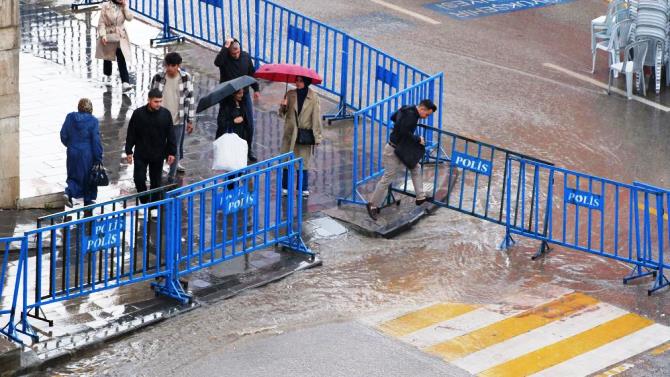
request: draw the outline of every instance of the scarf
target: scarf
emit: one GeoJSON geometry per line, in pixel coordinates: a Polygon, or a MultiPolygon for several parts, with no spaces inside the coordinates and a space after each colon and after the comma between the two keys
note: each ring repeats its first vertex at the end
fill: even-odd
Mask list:
{"type": "Polygon", "coordinates": [[[304,84],[304,88],[302,89],[297,89],[297,100],[298,114],[300,114],[305,100],[308,93],[308,89],[311,84],[311,79],[307,78],[308,77],[303,77],[304,84]]]}

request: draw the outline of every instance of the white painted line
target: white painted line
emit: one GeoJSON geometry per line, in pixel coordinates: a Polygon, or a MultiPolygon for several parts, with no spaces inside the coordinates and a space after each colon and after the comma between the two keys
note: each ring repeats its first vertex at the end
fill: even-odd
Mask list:
{"type": "MultiPolygon", "coordinates": [[[[549,63],[544,63],[543,66],[549,68],[553,69],[560,72],[577,79],[594,85],[603,89],[607,90],[607,84],[594,79],[594,78],[578,73],[572,71],[568,69],[549,63]]],[[[655,108],[665,112],[670,112],[670,107],[665,106],[636,95],[632,95],[632,100],[634,100],[644,104],[655,108]]],[[[626,97],[626,93],[625,91],[615,87],[612,87],[610,91],[626,97]]]]}
{"type": "Polygon", "coordinates": [[[536,350],[583,332],[627,313],[625,310],[616,307],[605,303],[601,303],[593,307],[587,308],[571,316],[538,328],[503,342],[484,349],[452,362],[455,365],[471,373],[476,374],[536,350]]]}
{"type": "Polygon", "coordinates": [[[444,342],[505,319],[520,313],[524,310],[506,311],[502,313],[498,306],[488,305],[486,307],[480,308],[457,317],[420,330],[400,338],[402,340],[419,348],[426,348],[439,343],[444,342]]]}
{"type": "Polygon", "coordinates": [[[393,4],[391,4],[381,0],[369,0],[372,2],[383,6],[393,10],[410,16],[415,18],[433,25],[439,25],[440,22],[428,17],[409,10],[398,6],[393,4]]]}
{"type": "Polygon", "coordinates": [[[559,364],[532,375],[532,377],[562,377],[569,376],[573,377],[590,375],[609,366],[627,359],[670,340],[670,327],[657,324],[653,324],[627,336],[585,353],[559,364]]]}

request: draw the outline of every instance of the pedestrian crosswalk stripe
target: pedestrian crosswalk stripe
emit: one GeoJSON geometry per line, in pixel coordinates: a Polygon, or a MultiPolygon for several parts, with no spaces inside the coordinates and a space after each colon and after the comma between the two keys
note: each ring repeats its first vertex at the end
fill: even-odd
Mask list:
{"type": "MultiPolygon", "coordinates": [[[[651,320],[629,313],[573,336],[526,354],[522,356],[484,371],[479,375],[486,377],[505,377],[528,376],[568,360],[649,326],[653,324],[651,320]]],[[[572,375],[568,373],[563,375],[572,375]]]]}
{"type": "Polygon", "coordinates": [[[475,310],[477,306],[457,303],[439,303],[410,313],[384,323],[379,326],[380,330],[392,336],[401,337],[416,331],[475,310]]]}
{"type": "Polygon", "coordinates": [[[524,310],[516,310],[504,312],[500,310],[496,310],[496,306],[488,306],[479,308],[468,313],[446,321],[441,322],[406,335],[401,339],[419,348],[425,348],[444,341],[460,336],[517,314],[524,310]]]}
{"type": "Polygon", "coordinates": [[[457,337],[516,315],[525,311],[533,307],[542,305],[551,302],[557,298],[573,292],[572,290],[554,289],[549,290],[545,290],[544,294],[540,295],[536,292],[528,292],[505,298],[505,304],[489,304],[477,309],[454,318],[438,323],[401,337],[402,340],[419,348],[425,348],[457,337]],[[548,294],[554,297],[547,297],[548,294]]]}
{"type": "Polygon", "coordinates": [[[619,317],[628,313],[624,310],[605,303],[600,303],[593,307],[589,307],[571,316],[535,329],[526,333],[471,354],[465,357],[453,361],[454,364],[471,373],[475,374],[511,360],[533,351],[580,333],[601,324],[619,317]]]}
{"type": "Polygon", "coordinates": [[[625,360],[650,349],[663,342],[670,340],[670,327],[654,324],[637,331],[606,344],[589,352],[584,353],[564,362],[536,373],[532,377],[554,377],[577,376],[586,376],[594,373],[618,362],[625,360]]]}
{"type": "Polygon", "coordinates": [[[457,359],[502,342],[570,315],[598,303],[596,299],[580,293],[571,293],[556,300],[524,312],[448,341],[436,344],[424,349],[428,352],[439,356],[448,361],[457,359]]]}

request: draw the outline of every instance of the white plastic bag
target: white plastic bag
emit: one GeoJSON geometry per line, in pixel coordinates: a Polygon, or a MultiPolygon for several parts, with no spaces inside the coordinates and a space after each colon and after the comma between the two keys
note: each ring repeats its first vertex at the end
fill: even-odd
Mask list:
{"type": "Polygon", "coordinates": [[[212,169],[215,170],[222,170],[231,171],[243,168],[247,166],[247,153],[248,149],[247,142],[234,133],[225,133],[213,142],[214,154],[212,169]]]}

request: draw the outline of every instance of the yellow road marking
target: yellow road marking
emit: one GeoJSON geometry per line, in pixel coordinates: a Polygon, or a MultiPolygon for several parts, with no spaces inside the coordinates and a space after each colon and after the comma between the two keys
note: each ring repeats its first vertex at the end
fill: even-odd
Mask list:
{"type": "Polygon", "coordinates": [[[388,334],[397,337],[401,337],[419,330],[456,317],[476,309],[476,306],[459,303],[439,303],[402,316],[379,325],[379,329],[388,334]]]}
{"type": "Polygon", "coordinates": [[[449,361],[454,360],[496,344],[563,318],[598,303],[598,299],[579,293],[571,293],[559,299],[529,310],[514,316],[445,342],[426,348],[427,352],[435,354],[449,361]]]}
{"type": "Polygon", "coordinates": [[[670,343],[666,343],[666,344],[660,346],[650,351],[650,354],[656,356],[660,355],[670,350],[670,343]]]}
{"type": "Polygon", "coordinates": [[[553,344],[542,348],[482,372],[480,376],[490,377],[527,376],[558,364],[584,353],[635,332],[652,324],[654,321],[629,313],[586,331],[553,344]]]}

